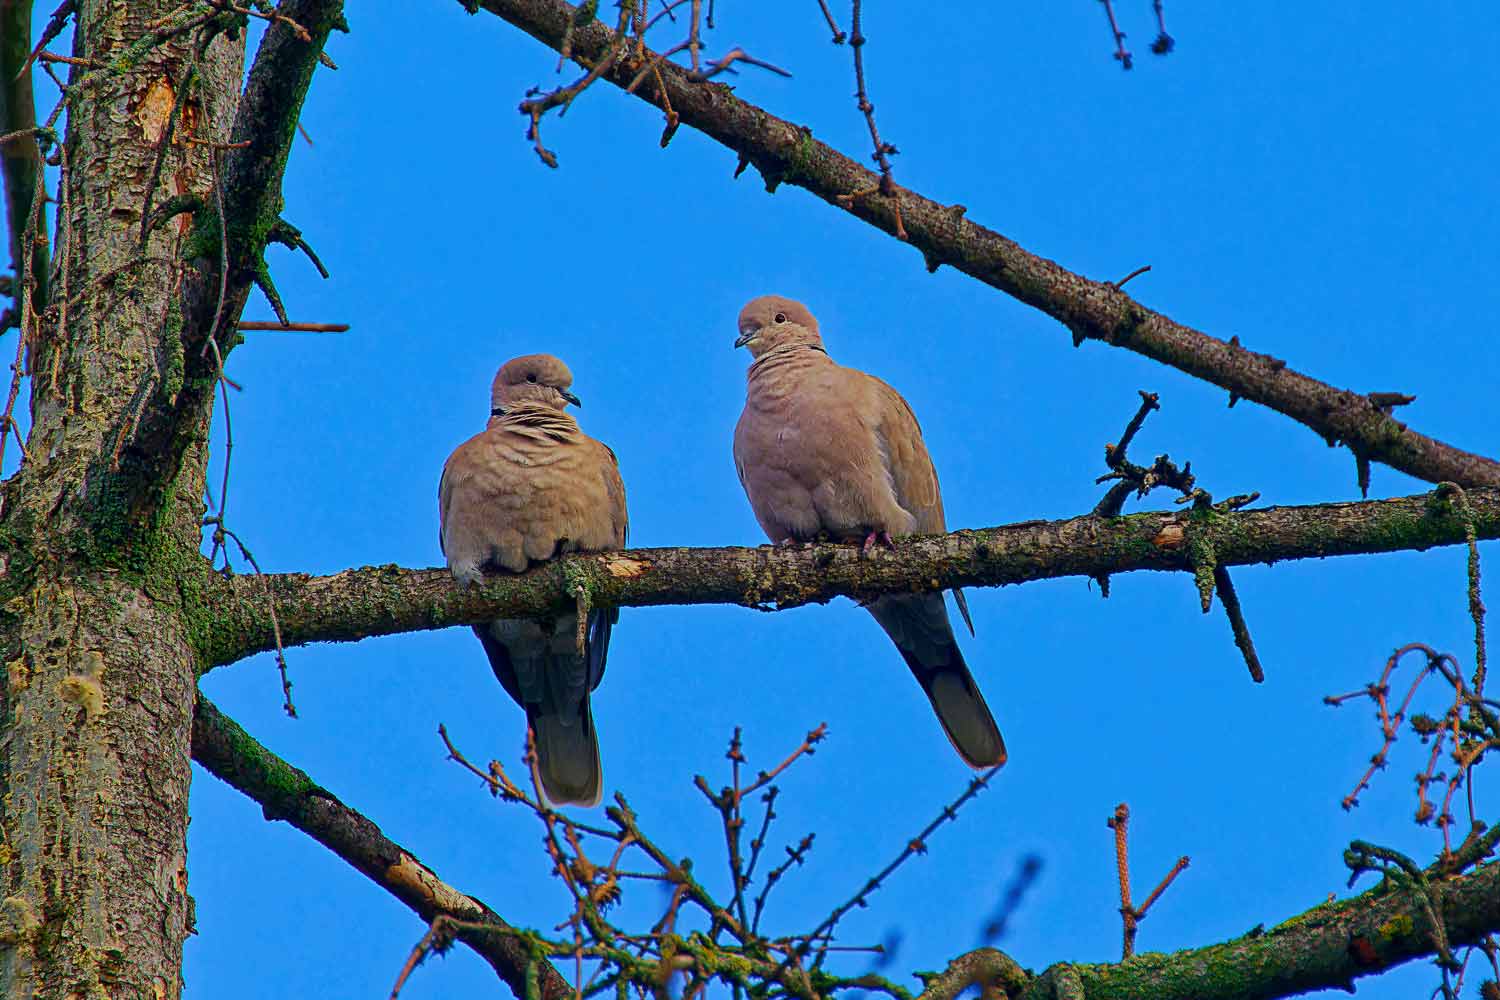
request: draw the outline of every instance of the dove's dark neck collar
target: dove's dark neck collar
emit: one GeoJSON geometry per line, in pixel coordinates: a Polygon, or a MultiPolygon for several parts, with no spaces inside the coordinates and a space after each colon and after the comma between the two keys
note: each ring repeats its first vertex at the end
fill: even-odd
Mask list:
{"type": "Polygon", "coordinates": [[[747,374],[750,378],[762,371],[779,367],[784,364],[795,364],[801,359],[813,360],[807,356],[813,352],[832,362],[822,344],[804,343],[795,343],[776,347],[755,359],[749,367],[747,374]]]}
{"type": "Polygon", "coordinates": [[[753,364],[759,364],[770,360],[793,356],[804,351],[814,352],[827,356],[827,351],[821,343],[809,343],[804,342],[785,344],[775,347],[764,353],[754,360],[753,364]]]}

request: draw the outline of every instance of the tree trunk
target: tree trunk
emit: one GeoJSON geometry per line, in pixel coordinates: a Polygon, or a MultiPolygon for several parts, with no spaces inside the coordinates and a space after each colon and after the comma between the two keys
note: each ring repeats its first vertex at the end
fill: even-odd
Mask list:
{"type": "Polygon", "coordinates": [[[155,205],[172,196],[197,194],[212,204],[213,151],[203,140],[225,141],[235,108],[243,61],[243,35],[219,36],[197,54],[201,30],[172,32],[186,23],[174,0],[78,0],[73,66],[50,309],[26,332],[32,391],[28,460],[0,495],[0,655],[6,667],[0,757],[7,793],[0,805],[4,886],[0,910],[0,981],[9,997],[179,997],[182,944],[193,923],[185,860],[191,729],[199,656],[186,587],[198,577],[208,410],[197,413],[180,468],[161,470],[161,489],[143,501],[118,487],[123,470],[148,459],[123,446],[144,412],[174,400],[183,389],[184,353],[177,305],[186,217],[159,228],[142,247],[141,224],[150,186],[155,205]],[[194,61],[196,79],[181,102],[177,91],[194,61]],[[157,145],[168,132],[172,139],[157,173],[157,145]]]}

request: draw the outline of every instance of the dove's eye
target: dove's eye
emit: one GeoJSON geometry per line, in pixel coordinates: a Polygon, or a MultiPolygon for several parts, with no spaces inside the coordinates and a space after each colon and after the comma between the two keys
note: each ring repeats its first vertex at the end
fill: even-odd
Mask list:
{"type": "Polygon", "coordinates": [[[774,319],[776,323],[784,323],[788,320],[784,313],[776,313],[774,319]]]}
{"type": "Polygon", "coordinates": [[[527,374],[527,382],[535,384],[537,381],[537,376],[534,374],[527,374]]]}

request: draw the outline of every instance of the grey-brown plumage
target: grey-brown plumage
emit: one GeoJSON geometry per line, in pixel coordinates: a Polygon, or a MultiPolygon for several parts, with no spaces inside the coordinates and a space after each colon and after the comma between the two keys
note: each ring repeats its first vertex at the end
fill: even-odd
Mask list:
{"type": "MultiPolygon", "coordinates": [[[[735,431],[734,453],[739,476],[760,525],[772,542],[810,541],[823,533],[836,540],[863,540],[867,548],[878,540],[946,531],[938,481],[914,414],[905,400],[886,383],[863,372],[836,364],[825,351],[816,321],[803,304],[778,296],[765,296],[748,303],[740,314],[736,347],[747,346],[754,360],[748,371],[746,404],[735,431]]],[[[865,606],[894,642],[925,693],[955,749],[974,768],[994,766],[1007,759],[1002,737],[956,643],[941,593],[881,596],[865,606]]]]}
{"type": "MultiPolygon", "coordinates": [[[[492,387],[492,412],[486,430],[460,445],[447,460],[439,486],[440,542],[452,574],[466,587],[487,572],[517,572],[566,552],[619,549],[626,543],[627,521],[624,488],[612,450],[582,432],[565,407],[580,402],[569,390],[573,378],[567,367],[552,355],[538,354],[514,358],[499,369],[492,387]]],[[[602,774],[589,696],[602,680],[611,630],[619,612],[614,609],[589,613],[585,647],[581,656],[576,643],[577,614],[562,613],[549,620],[499,620],[474,628],[505,691],[524,709],[537,745],[536,775],[546,795],[553,803],[597,804],[602,794],[602,774]]]]}

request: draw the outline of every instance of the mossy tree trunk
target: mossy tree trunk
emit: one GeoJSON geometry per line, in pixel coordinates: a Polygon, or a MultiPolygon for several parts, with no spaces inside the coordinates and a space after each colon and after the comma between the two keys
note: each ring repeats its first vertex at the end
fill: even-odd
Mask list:
{"type": "Polygon", "coordinates": [[[173,220],[140,243],[148,185],[157,203],[173,195],[212,195],[212,141],[227,141],[242,76],[244,38],[219,35],[199,53],[191,31],[161,44],[142,44],[178,6],[176,0],[78,0],[77,9],[72,71],[50,310],[28,332],[32,424],[26,462],[0,495],[0,652],[6,667],[0,755],[7,790],[0,808],[3,896],[0,906],[0,983],[9,997],[177,997],[181,992],[181,944],[193,925],[185,858],[191,728],[199,657],[184,615],[183,568],[202,559],[199,544],[209,407],[205,405],[185,423],[191,439],[176,458],[149,471],[160,487],[146,492],[122,488],[122,479],[163,458],[133,450],[134,428],[155,409],[182,396],[185,348],[178,302],[182,279],[179,245],[185,228],[173,220]],[[171,118],[175,122],[158,176],[157,150],[171,118]],[[179,102],[190,63],[197,78],[179,102]]]}
{"type": "MultiPolygon", "coordinates": [[[[278,642],[349,639],[537,612],[583,589],[606,604],[807,602],[827,597],[1146,569],[1193,570],[1207,588],[1216,568],[1255,561],[1425,547],[1500,534],[1500,465],[1396,425],[1380,402],[1315,383],[1278,361],[1178,326],[1128,300],[1117,286],[1086,282],[909,191],[901,192],[909,237],[934,267],[947,262],[1062,319],[1076,334],[1136,350],[1285,413],[1370,460],[1469,488],[1378,503],[1238,513],[1225,509],[1021,525],[915,541],[874,561],[825,545],[796,551],[654,550],[572,560],[460,594],[444,572],[379,568],[329,576],[217,581],[200,551],[207,434],[219,366],[252,281],[270,288],[261,253],[267,240],[299,245],[297,232],[280,219],[282,174],[301,102],[329,31],[342,24],[342,0],[281,0],[241,99],[243,15],[169,0],[74,0],[75,38],[54,252],[28,255],[56,261],[32,298],[45,310],[23,326],[32,413],[25,464],[0,489],[0,879],[0,986],[6,995],[45,997],[179,997],[183,940],[193,925],[184,851],[197,674],[278,642]],[[173,208],[151,226],[147,203],[173,208]]],[[[1371,893],[1335,908],[1344,925],[1306,919],[1151,966],[1080,967],[1031,981],[998,953],[955,959],[948,997],[979,973],[1032,995],[1209,995],[1263,995],[1336,984],[1433,950],[1432,935],[1407,912],[1442,913],[1455,944],[1500,927],[1492,867],[1446,879],[1426,902],[1371,893]],[[1368,924],[1381,940],[1355,952],[1342,943],[1368,924]],[[1224,973],[1236,961],[1259,986],[1224,973]]],[[[486,956],[519,996],[540,971],[544,995],[566,994],[566,983],[490,910],[449,887],[365,820],[204,704],[198,714],[200,759],[278,816],[299,825],[428,920],[441,913],[483,927],[459,938],[486,956]]],[[[726,143],[774,183],[792,182],[885,229],[895,217],[879,199],[840,200],[870,187],[875,175],[785,123],[667,62],[637,97],[676,105],[683,121],[726,143]]],[[[482,4],[557,48],[578,12],[560,0],[483,0],[482,4]]],[[[574,59],[599,59],[612,40],[603,26],[582,22],[570,37],[574,59]]],[[[605,80],[628,81],[642,64],[624,49],[605,80]]],[[[17,77],[6,65],[16,34],[0,38],[0,89],[17,77]]],[[[0,135],[17,126],[10,100],[0,102],[0,135]]],[[[22,7],[0,0],[0,26],[22,7]]],[[[27,215],[7,193],[10,224],[27,215]]]]}

